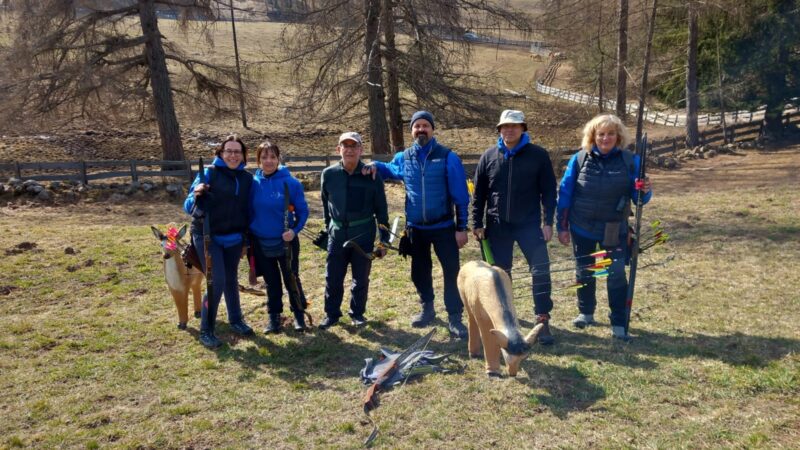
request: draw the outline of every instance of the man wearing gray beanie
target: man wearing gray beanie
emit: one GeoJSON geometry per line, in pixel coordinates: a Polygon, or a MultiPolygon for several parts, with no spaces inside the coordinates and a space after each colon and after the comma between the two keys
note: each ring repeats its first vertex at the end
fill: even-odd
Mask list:
{"type": "Polygon", "coordinates": [[[460,159],[454,152],[438,143],[434,137],[434,118],[429,111],[417,111],[412,115],[410,124],[414,145],[397,153],[390,163],[372,162],[365,171],[376,171],[385,179],[403,180],[406,191],[406,234],[408,241],[408,253],[412,258],[411,277],[420,298],[421,312],[412,317],[411,326],[416,327],[427,327],[435,319],[431,245],[438,256],[444,275],[444,301],[448,316],[448,327],[452,336],[462,339],[467,337],[467,331],[462,321],[463,306],[457,287],[457,278],[460,266],[459,251],[467,242],[467,216],[469,200],[464,169],[460,159]]]}

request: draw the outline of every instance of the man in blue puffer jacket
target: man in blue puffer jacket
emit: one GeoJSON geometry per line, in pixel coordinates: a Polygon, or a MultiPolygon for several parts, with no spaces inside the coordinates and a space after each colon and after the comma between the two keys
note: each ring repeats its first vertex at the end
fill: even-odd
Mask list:
{"type": "Polygon", "coordinates": [[[395,179],[404,181],[406,192],[405,206],[407,233],[410,240],[411,276],[420,298],[422,311],[413,317],[411,324],[414,328],[429,326],[435,318],[431,250],[432,245],[440,261],[444,276],[444,300],[449,319],[449,329],[452,335],[464,339],[468,333],[462,322],[463,306],[457,288],[457,278],[460,266],[459,251],[467,242],[467,219],[469,199],[464,168],[459,157],[451,150],[439,144],[434,137],[434,120],[432,114],[426,111],[418,111],[412,115],[410,127],[415,144],[401,152],[398,152],[390,163],[374,162],[366,170],[376,170],[385,179],[395,179]]]}

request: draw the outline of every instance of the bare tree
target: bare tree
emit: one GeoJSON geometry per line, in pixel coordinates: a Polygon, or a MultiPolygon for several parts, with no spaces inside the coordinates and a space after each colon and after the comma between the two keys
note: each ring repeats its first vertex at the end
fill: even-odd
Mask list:
{"type": "Polygon", "coordinates": [[[653,0],[652,11],[648,21],[648,36],[646,46],[644,64],[641,80],[638,105],[637,114],[636,139],[637,145],[640,141],[642,136],[645,97],[647,93],[648,80],[648,76],[652,46],[653,37],[655,29],[655,23],[658,4],[658,0],[653,0]]]}
{"type": "Polygon", "coordinates": [[[616,112],[617,116],[624,121],[626,120],[626,95],[627,81],[626,68],[628,52],[628,0],[619,0],[618,6],[619,12],[618,46],[617,51],[617,83],[616,112]]]}
{"type": "Polygon", "coordinates": [[[688,146],[693,147],[699,144],[698,111],[698,104],[699,100],[698,91],[697,66],[698,39],[697,12],[697,6],[694,1],[690,1],[687,6],[688,26],[687,58],[686,69],[686,142],[688,146]]]}
{"type": "Polygon", "coordinates": [[[110,115],[146,118],[153,115],[158,125],[164,160],[182,160],[184,156],[175,106],[175,98],[192,103],[194,109],[202,108],[213,114],[234,114],[239,92],[236,86],[236,73],[231,65],[219,65],[189,57],[173,42],[166,40],[159,29],[158,11],[166,10],[178,12],[181,27],[197,26],[201,33],[214,17],[214,0],[129,0],[116,2],[57,0],[11,0],[15,12],[19,14],[14,32],[15,40],[3,53],[6,65],[14,73],[23,74],[12,81],[4,80],[5,88],[0,95],[11,107],[6,113],[24,117],[60,117],[64,122],[80,118],[107,121],[110,115]],[[139,23],[140,33],[131,28],[132,19],[139,23]],[[173,74],[168,68],[168,62],[176,65],[173,74]]]}

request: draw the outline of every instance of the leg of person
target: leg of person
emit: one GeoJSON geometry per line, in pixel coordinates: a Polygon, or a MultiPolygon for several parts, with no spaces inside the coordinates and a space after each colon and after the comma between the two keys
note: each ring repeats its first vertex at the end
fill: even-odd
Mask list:
{"type": "Polygon", "coordinates": [[[412,281],[416,288],[420,300],[421,312],[413,316],[411,322],[412,327],[420,328],[425,327],[431,324],[435,318],[435,311],[433,302],[435,296],[432,283],[432,276],[431,241],[428,234],[429,230],[411,229],[411,247],[410,251],[411,261],[411,275],[412,281]]]}
{"type": "Polygon", "coordinates": [[[328,252],[326,264],[326,282],[324,298],[326,316],[319,325],[319,328],[325,329],[337,323],[342,314],[340,309],[343,296],[343,282],[346,274],[348,259],[346,254],[352,250],[343,248],[342,243],[331,240],[328,246],[328,252]]]}
{"type": "Polygon", "coordinates": [[[462,321],[463,304],[458,291],[457,283],[458,273],[460,269],[459,249],[455,237],[455,226],[432,231],[433,246],[442,268],[444,281],[443,295],[446,309],[448,313],[448,327],[451,334],[458,339],[465,339],[469,335],[462,321]]]}
{"type": "Polygon", "coordinates": [[[549,327],[550,313],[553,307],[551,292],[551,281],[548,251],[541,228],[536,224],[532,223],[525,226],[516,227],[513,234],[525,257],[532,277],[532,292],[534,304],[534,311],[536,318],[536,322],[544,325],[538,336],[538,342],[542,345],[552,345],[555,341],[549,327]]]}
{"type": "Polygon", "coordinates": [[[352,319],[353,325],[360,327],[365,325],[367,321],[364,315],[368,298],[369,282],[372,261],[359,254],[352,253],[350,260],[352,271],[352,282],[350,292],[350,308],[349,315],[352,319]]]}
{"type": "MultiPolygon", "coordinates": [[[[210,296],[206,292],[201,311],[201,327],[199,339],[204,346],[211,348],[219,347],[223,344],[215,335],[215,329],[216,319],[219,303],[221,299],[225,279],[224,262],[222,247],[216,244],[212,240],[208,249],[212,262],[212,272],[211,270],[213,291],[210,296]]],[[[205,266],[205,259],[204,255],[201,260],[205,266]]]]}
{"type": "Polygon", "coordinates": [[[283,289],[281,281],[280,258],[274,257],[270,257],[264,259],[264,280],[266,285],[267,301],[268,323],[264,330],[265,334],[281,332],[281,322],[280,317],[283,309],[282,298],[283,289]]]}
{"type": "Polygon", "coordinates": [[[609,275],[607,281],[607,290],[610,310],[609,317],[612,329],[612,336],[624,340],[630,339],[625,330],[627,320],[626,309],[627,292],[628,284],[625,272],[625,261],[627,250],[626,238],[621,238],[621,245],[617,248],[609,249],[609,256],[612,260],[612,264],[608,268],[609,275]]]}
{"type": "Polygon", "coordinates": [[[253,330],[244,320],[240,302],[239,285],[238,276],[239,264],[241,257],[242,243],[223,249],[225,278],[224,289],[225,300],[229,323],[232,330],[237,334],[243,336],[253,335],[253,330]]]}
{"type": "MultiPolygon", "coordinates": [[[[302,301],[302,297],[295,292],[293,286],[293,281],[299,290],[299,283],[296,282],[296,276],[292,268],[288,267],[287,264],[286,257],[284,256],[277,259],[277,262],[280,267],[280,272],[287,290],[289,299],[289,306],[294,318],[293,321],[293,328],[297,331],[303,331],[306,327],[303,310],[302,301]],[[301,305],[298,309],[297,305],[301,305]]],[[[294,266],[294,258],[291,265],[294,266]]],[[[292,250],[290,245],[290,252],[292,250]]],[[[295,254],[293,253],[293,259],[295,254]]]]}
{"type": "Polygon", "coordinates": [[[486,235],[495,261],[495,265],[499,267],[508,273],[511,278],[511,271],[513,263],[513,247],[514,241],[512,236],[509,232],[508,227],[503,224],[487,224],[486,235]]]}
{"type": "Polygon", "coordinates": [[[576,281],[584,285],[577,290],[577,302],[579,311],[579,315],[573,320],[573,325],[578,328],[583,328],[594,323],[594,314],[596,307],[596,280],[593,276],[593,272],[585,268],[594,262],[594,258],[590,254],[594,252],[597,244],[595,240],[581,236],[571,231],[571,236],[573,244],[573,250],[576,260],[576,281]]]}

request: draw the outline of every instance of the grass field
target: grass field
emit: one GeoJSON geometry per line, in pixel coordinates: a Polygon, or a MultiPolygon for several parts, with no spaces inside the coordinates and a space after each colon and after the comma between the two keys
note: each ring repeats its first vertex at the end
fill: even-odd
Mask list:
{"type": "MultiPolygon", "coordinates": [[[[515,379],[491,380],[483,374],[483,360],[468,359],[465,342],[450,342],[441,318],[430,349],[450,353],[463,370],[429,376],[381,395],[381,406],[372,414],[382,430],[375,443],[376,448],[795,448],[800,440],[800,305],[796,259],[800,258],[800,196],[797,191],[799,147],[777,152],[722,157],[687,165],[682,171],[653,174],[657,194],[645,213],[646,220],[661,219],[673,241],[642,256],[630,345],[610,340],[604,293],[599,296],[599,325],[580,332],[568,325],[576,311],[572,293],[554,293],[553,327],[558,343],[549,349],[538,346],[515,379]]],[[[356,329],[347,324],[325,331],[239,339],[229,331],[223,307],[219,336],[228,344],[213,352],[197,343],[198,321],[191,320],[188,332],[176,330],[177,315],[164,283],[159,248],[147,225],[185,220],[177,204],[142,202],[128,205],[83,204],[54,208],[18,206],[0,208],[0,247],[6,254],[0,262],[0,373],[0,448],[358,448],[371,429],[359,408],[365,388],[357,379],[365,358],[375,356],[379,347],[402,348],[423,334],[407,324],[417,307],[406,261],[394,254],[374,264],[366,329],[356,329]]],[[[302,276],[316,321],[322,318],[324,255],[303,241],[302,276]]],[[[246,318],[259,331],[267,324],[263,296],[241,295],[246,318]]],[[[515,303],[524,329],[531,328],[532,303],[524,288],[515,303]]],[[[390,187],[394,215],[400,212],[401,186],[390,187]]],[[[463,261],[478,258],[477,246],[472,241],[462,253],[463,261]]],[[[552,260],[569,255],[561,245],[550,244],[552,260]]],[[[436,308],[444,316],[439,281],[436,308]]],[[[309,229],[316,230],[320,222],[316,211],[309,229]]],[[[309,201],[316,208],[318,193],[308,193],[309,201]]]]}

